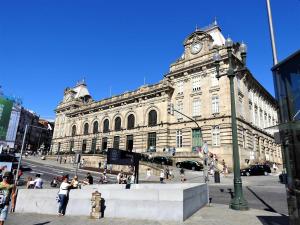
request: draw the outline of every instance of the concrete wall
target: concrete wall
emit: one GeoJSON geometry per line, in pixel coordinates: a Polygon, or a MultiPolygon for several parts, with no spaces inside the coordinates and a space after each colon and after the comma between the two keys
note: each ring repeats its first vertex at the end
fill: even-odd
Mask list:
{"type": "MultiPolygon", "coordinates": [[[[80,216],[89,216],[91,209],[91,199],[92,193],[97,189],[105,200],[106,208],[104,217],[161,220],[183,221],[208,203],[207,184],[139,184],[131,186],[131,189],[125,189],[125,185],[96,185],[86,186],[80,190],[72,190],[70,193],[70,198],[66,214],[80,216]]],[[[38,190],[19,190],[15,212],[23,213],[57,214],[58,208],[58,204],[55,199],[58,190],[53,189],[45,190],[38,190]]]]}

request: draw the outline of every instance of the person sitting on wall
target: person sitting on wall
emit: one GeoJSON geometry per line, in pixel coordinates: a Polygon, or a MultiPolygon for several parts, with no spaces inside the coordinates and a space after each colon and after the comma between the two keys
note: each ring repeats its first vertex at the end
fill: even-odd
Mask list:
{"type": "Polygon", "coordinates": [[[86,177],[84,181],[82,182],[87,185],[92,185],[93,183],[93,179],[92,175],[88,172],[86,177]]]}

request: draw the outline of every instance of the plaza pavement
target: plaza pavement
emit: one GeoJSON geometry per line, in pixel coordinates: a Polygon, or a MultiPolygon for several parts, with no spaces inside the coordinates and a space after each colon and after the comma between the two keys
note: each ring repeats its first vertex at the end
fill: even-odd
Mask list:
{"type": "Polygon", "coordinates": [[[183,223],[179,223],[168,221],[159,221],[141,220],[119,219],[104,218],[99,220],[93,220],[87,217],[71,217],[69,216],[61,217],[50,215],[26,214],[17,214],[19,213],[10,214],[8,219],[6,222],[7,225],[84,225],[94,225],[98,224],[107,225],[182,225],[246,225],[288,225],[288,217],[282,216],[279,214],[261,210],[251,209],[248,211],[237,211],[229,209],[227,205],[222,205],[214,204],[214,205],[205,207],[201,209],[185,221],[183,223]]]}

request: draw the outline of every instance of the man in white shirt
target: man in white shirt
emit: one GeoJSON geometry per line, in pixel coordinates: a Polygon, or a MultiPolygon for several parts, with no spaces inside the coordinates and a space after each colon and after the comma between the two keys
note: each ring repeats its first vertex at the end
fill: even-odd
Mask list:
{"type": "Polygon", "coordinates": [[[40,174],[36,174],[36,179],[34,181],[34,188],[37,189],[42,189],[43,187],[42,188],[43,184],[43,180],[40,178],[40,174]]]}

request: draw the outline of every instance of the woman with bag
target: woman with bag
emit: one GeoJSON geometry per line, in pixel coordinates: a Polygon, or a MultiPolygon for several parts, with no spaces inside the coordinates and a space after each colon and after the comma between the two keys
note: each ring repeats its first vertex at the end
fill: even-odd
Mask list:
{"type": "Polygon", "coordinates": [[[64,216],[66,211],[67,203],[68,205],[69,195],[69,191],[71,186],[72,185],[68,183],[68,178],[66,177],[64,177],[63,182],[62,182],[58,193],[59,199],[59,206],[58,215],[60,216],[64,216]]]}

